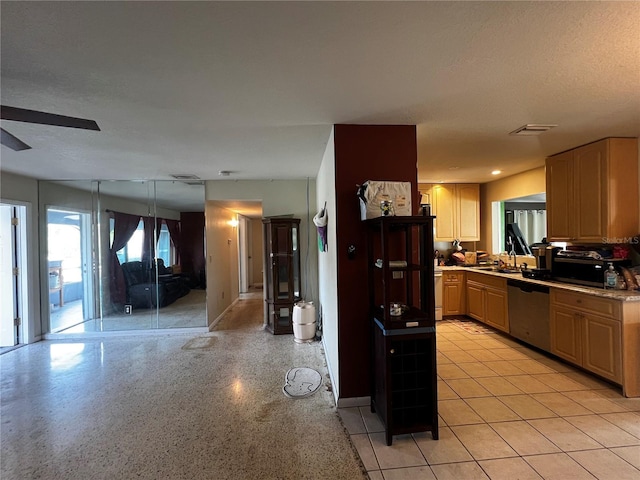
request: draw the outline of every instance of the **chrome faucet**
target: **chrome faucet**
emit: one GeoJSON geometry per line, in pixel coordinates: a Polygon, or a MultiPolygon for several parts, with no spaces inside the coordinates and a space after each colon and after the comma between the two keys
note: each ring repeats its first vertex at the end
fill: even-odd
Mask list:
{"type": "Polygon", "coordinates": [[[515,249],[514,244],[514,242],[511,236],[509,236],[507,241],[507,245],[509,245],[510,249],[508,255],[508,259],[511,260],[511,256],[513,255],[513,268],[517,270],[517,262],[515,249]]]}

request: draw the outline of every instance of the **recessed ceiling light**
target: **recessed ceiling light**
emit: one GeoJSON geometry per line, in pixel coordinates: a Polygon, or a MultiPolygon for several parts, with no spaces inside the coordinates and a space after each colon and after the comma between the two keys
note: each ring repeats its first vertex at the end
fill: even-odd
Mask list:
{"type": "Polygon", "coordinates": [[[220,170],[218,173],[219,176],[229,176],[231,172],[229,171],[224,170],[220,170]]]}
{"type": "Polygon", "coordinates": [[[526,124],[509,133],[509,135],[518,136],[529,136],[538,135],[551,129],[559,125],[553,124],[526,124]]]}
{"type": "Polygon", "coordinates": [[[449,167],[449,170],[457,170],[461,167],[457,166],[453,166],[449,167]]]}
{"type": "Polygon", "coordinates": [[[490,173],[493,175],[498,175],[502,173],[502,171],[500,170],[494,170],[490,173]]]}

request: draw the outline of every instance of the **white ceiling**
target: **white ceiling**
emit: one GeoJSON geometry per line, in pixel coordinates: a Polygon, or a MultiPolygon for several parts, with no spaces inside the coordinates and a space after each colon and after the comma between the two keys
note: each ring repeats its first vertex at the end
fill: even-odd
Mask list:
{"type": "Polygon", "coordinates": [[[505,176],[542,165],[545,156],[608,136],[640,136],[640,2],[92,2],[1,2],[1,96],[2,104],[92,119],[102,128],[97,132],[3,121],[4,128],[34,148],[18,153],[1,146],[1,170],[46,179],[171,179],[170,174],[192,174],[204,179],[219,179],[220,169],[233,172],[227,179],[315,178],[333,123],[417,124],[419,182],[484,182],[494,180],[489,171],[500,168],[505,176]],[[512,137],[507,133],[526,123],[554,123],[559,127],[537,137],[512,137]]]}

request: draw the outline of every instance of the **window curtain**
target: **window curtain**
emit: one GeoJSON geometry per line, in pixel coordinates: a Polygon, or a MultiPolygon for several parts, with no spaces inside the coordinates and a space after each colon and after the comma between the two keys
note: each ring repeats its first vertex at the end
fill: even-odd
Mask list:
{"type": "Polygon", "coordinates": [[[175,263],[180,265],[181,255],[181,238],[180,221],[176,220],[164,219],[168,229],[171,241],[173,244],[176,251],[176,256],[175,263]]]}
{"type": "Polygon", "coordinates": [[[113,241],[110,250],[110,295],[112,304],[118,305],[122,305],[126,303],[126,286],[122,269],[116,253],[124,247],[137,229],[141,217],[134,215],[117,212],[111,212],[114,218],[114,232],[113,241]]]}
{"type": "Polygon", "coordinates": [[[544,237],[546,237],[546,210],[514,210],[514,221],[518,226],[522,232],[523,235],[529,245],[541,242],[544,237]]]}

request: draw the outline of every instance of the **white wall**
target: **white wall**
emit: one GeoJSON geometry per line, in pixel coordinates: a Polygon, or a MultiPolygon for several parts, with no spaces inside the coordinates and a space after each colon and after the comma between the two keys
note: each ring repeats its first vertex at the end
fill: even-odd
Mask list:
{"type": "Polygon", "coordinates": [[[27,279],[30,286],[26,308],[23,312],[23,338],[20,343],[32,343],[39,340],[42,334],[42,329],[40,311],[40,289],[39,258],[40,246],[38,232],[38,181],[34,179],[9,173],[2,172],[0,176],[0,198],[2,202],[22,205],[26,206],[27,224],[27,251],[22,253],[26,254],[27,266],[27,279]]]}
{"type": "Polygon", "coordinates": [[[337,260],[336,243],[336,220],[335,216],[336,208],[335,164],[334,132],[332,128],[316,181],[317,192],[316,197],[316,210],[318,211],[326,204],[328,215],[327,241],[328,245],[327,251],[318,253],[319,308],[322,313],[323,341],[327,363],[332,383],[334,396],[337,404],[340,395],[339,388],[338,322],[337,260]]]}
{"type": "Polygon", "coordinates": [[[207,314],[209,327],[239,296],[238,247],[237,227],[230,226],[230,221],[236,219],[237,215],[233,212],[217,205],[213,202],[206,201],[205,208],[206,242],[207,314]]]}
{"type": "Polygon", "coordinates": [[[250,219],[249,226],[251,230],[251,242],[250,246],[251,258],[250,262],[252,267],[252,275],[249,282],[251,286],[263,283],[263,225],[261,219],[250,219]]]}

